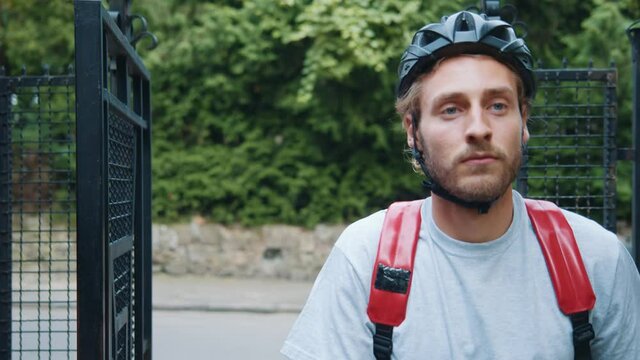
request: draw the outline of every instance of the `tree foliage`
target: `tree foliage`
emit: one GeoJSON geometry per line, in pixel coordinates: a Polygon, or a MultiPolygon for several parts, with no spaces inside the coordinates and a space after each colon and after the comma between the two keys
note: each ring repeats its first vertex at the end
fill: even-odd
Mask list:
{"type": "Polygon", "coordinates": [[[393,112],[394,73],[398,57],[415,28],[424,21],[422,13],[434,20],[445,6],[424,8],[419,2],[391,1],[317,1],[308,4],[300,1],[213,3],[191,3],[168,6],[165,10],[186,16],[173,16],[171,22],[155,29],[163,40],[162,46],[148,55],[149,65],[155,74],[155,202],[159,215],[173,216],[197,210],[209,214],[217,221],[255,223],[276,221],[311,225],[321,221],[345,221],[384,206],[396,198],[416,197],[420,192],[419,180],[402,160],[403,138],[399,122],[393,112]]]}
{"type": "MultiPolygon", "coordinates": [[[[153,202],[155,215],[169,220],[198,213],[220,222],[254,224],[277,222],[311,225],[321,222],[349,221],[397,200],[422,196],[420,179],[403,159],[404,135],[393,109],[397,63],[415,30],[445,14],[473,5],[470,1],[452,0],[283,0],[263,1],[135,0],[133,12],[145,15],[161,43],[154,51],[146,51],[144,42],[138,46],[153,76],[153,202]]],[[[624,29],[640,12],[635,1],[521,0],[512,2],[519,11],[518,19],[528,24],[528,44],[547,67],[560,65],[563,57],[569,57],[571,66],[586,66],[592,58],[596,66],[605,66],[614,58],[620,71],[620,134],[630,127],[630,52],[624,29]]],[[[4,0],[0,6],[0,23],[7,31],[0,32],[0,62],[15,68],[23,63],[35,66],[44,61],[60,66],[72,61],[72,3],[66,1],[4,0]]],[[[619,184],[629,183],[628,167],[622,166],[619,184]]],[[[624,209],[632,189],[621,185],[624,209]]],[[[628,138],[618,140],[626,145],[628,138]]]]}
{"type": "Polygon", "coordinates": [[[62,71],[66,73],[67,66],[73,63],[74,40],[73,23],[73,2],[67,1],[16,0],[1,0],[0,5],[0,65],[5,67],[6,71],[15,73],[24,65],[29,72],[40,72],[43,65],[47,64],[55,71],[62,71]]]}

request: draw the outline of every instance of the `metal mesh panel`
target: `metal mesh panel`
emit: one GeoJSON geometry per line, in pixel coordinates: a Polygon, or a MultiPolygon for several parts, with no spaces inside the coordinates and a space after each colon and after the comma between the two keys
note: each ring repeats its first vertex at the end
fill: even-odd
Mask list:
{"type": "Polygon", "coordinates": [[[113,243],[128,235],[132,235],[133,227],[133,212],[135,141],[135,130],[133,126],[125,120],[113,113],[109,113],[108,140],[108,172],[109,176],[108,185],[108,189],[109,243],[113,243]]]}
{"type": "Polygon", "coordinates": [[[117,342],[118,346],[116,350],[116,354],[115,358],[118,360],[126,360],[129,352],[127,350],[127,346],[128,334],[127,329],[128,328],[124,327],[122,329],[118,331],[117,336],[117,342]]]}
{"type": "Polygon", "coordinates": [[[547,199],[553,201],[563,208],[574,211],[597,221],[610,230],[615,231],[615,100],[615,69],[601,70],[588,69],[582,70],[538,70],[539,89],[528,126],[531,135],[525,154],[525,163],[519,175],[518,188],[529,197],[547,199]]]}
{"type": "Polygon", "coordinates": [[[9,127],[10,155],[3,155],[10,160],[12,229],[11,234],[11,320],[12,341],[11,359],[66,359],[75,358],[76,346],[76,266],[75,255],[76,235],[75,160],[75,93],[73,77],[30,77],[9,78],[9,92],[10,111],[4,114],[9,127]]]}
{"type": "Polygon", "coordinates": [[[112,265],[113,271],[113,291],[115,318],[114,334],[115,346],[114,353],[116,359],[124,359],[131,358],[133,354],[133,341],[129,341],[133,333],[131,329],[133,322],[133,242],[125,239],[133,239],[134,193],[134,182],[136,147],[136,129],[130,122],[113,112],[110,112],[108,118],[108,215],[109,243],[114,245],[112,251],[118,254],[123,253],[115,258],[112,265]],[[115,243],[125,243],[128,245],[117,244],[115,243]]]}
{"type": "Polygon", "coordinates": [[[114,293],[116,314],[116,318],[127,317],[126,322],[120,327],[116,326],[115,330],[116,334],[116,359],[126,359],[128,354],[132,349],[127,346],[128,342],[130,326],[132,323],[132,314],[130,310],[132,297],[131,286],[131,256],[129,252],[117,258],[114,262],[114,273],[117,276],[114,280],[114,293]]]}
{"type": "Polygon", "coordinates": [[[131,257],[129,253],[125,254],[126,255],[121,256],[114,261],[114,272],[115,276],[114,283],[114,293],[116,308],[116,314],[119,314],[129,306],[131,302],[131,288],[130,284],[131,280],[131,257]]]}

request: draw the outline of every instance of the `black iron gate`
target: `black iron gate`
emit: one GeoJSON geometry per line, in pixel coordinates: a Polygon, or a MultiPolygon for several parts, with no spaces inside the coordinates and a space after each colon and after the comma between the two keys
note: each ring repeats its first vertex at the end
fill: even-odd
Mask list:
{"type": "Polygon", "coordinates": [[[151,232],[150,203],[150,78],[148,72],[132,46],[146,31],[144,18],[127,14],[130,1],[112,0],[108,11],[103,8],[100,1],[75,1],[76,42],[76,71],[63,76],[37,75],[6,76],[0,68],[0,360],[21,359],[151,359],[151,232]],[[136,36],[132,36],[131,20],[135,18],[142,20],[143,30],[136,36]]]}
{"type": "Polygon", "coordinates": [[[77,188],[78,210],[78,300],[78,358],[86,359],[151,359],[151,229],[150,206],[150,135],[151,123],[150,100],[150,75],[132,45],[131,18],[128,11],[130,1],[111,1],[109,11],[103,8],[100,1],[75,0],[76,46],[76,64],[78,180],[77,188]]]}
{"type": "Polygon", "coordinates": [[[566,68],[537,70],[538,91],[528,124],[530,139],[524,155],[523,164],[517,179],[517,189],[528,197],[546,199],[554,202],[563,208],[576,212],[595,220],[612,232],[616,232],[616,162],[618,153],[615,142],[616,134],[616,92],[617,72],[614,66],[604,69],[570,69],[566,68]]]}

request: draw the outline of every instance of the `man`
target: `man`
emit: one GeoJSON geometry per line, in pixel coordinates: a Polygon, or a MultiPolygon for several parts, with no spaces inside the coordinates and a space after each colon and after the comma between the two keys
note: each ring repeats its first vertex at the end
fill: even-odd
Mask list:
{"type": "MultiPolygon", "coordinates": [[[[461,12],[418,30],[400,63],[397,107],[416,163],[428,177],[432,195],[423,202],[421,210],[422,219],[405,321],[393,331],[393,359],[574,359],[571,320],[560,311],[546,264],[521,196],[510,188],[521,162],[521,150],[529,136],[526,124],[530,101],[535,92],[530,51],[507,23],[467,12],[461,12]]],[[[318,277],[307,302],[282,349],[282,353],[292,359],[373,359],[372,340],[375,329],[366,313],[373,268],[385,212],[381,211],[351,224],[339,238],[318,277]]],[[[596,297],[595,306],[589,316],[596,336],[589,345],[594,359],[640,359],[640,277],[630,256],[614,235],[592,221],[571,212],[562,211],[572,229],[596,297]]]]}

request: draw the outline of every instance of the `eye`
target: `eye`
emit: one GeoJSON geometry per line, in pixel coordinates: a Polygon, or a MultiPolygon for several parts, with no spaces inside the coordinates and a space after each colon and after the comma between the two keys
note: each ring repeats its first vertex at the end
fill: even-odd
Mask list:
{"type": "Polygon", "coordinates": [[[491,103],[490,109],[495,112],[502,113],[506,111],[507,109],[507,104],[500,102],[496,102],[492,104],[491,103]]]}
{"type": "Polygon", "coordinates": [[[452,106],[445,106],[442,110],[442,115],[449,116],[453,116],[459,113],[459,108],[455,106],[451,105],[452,106]]]}

